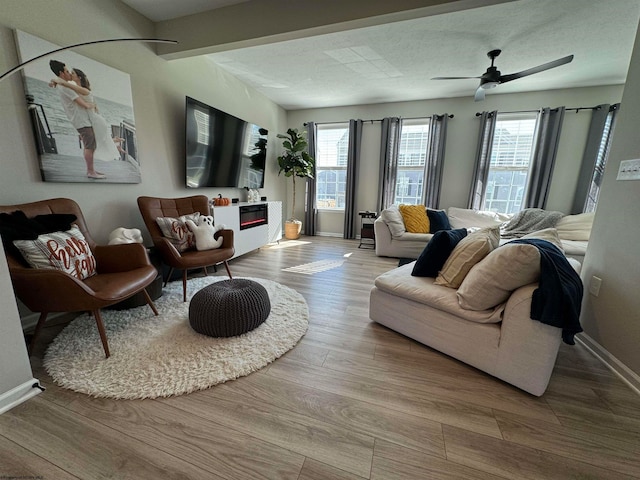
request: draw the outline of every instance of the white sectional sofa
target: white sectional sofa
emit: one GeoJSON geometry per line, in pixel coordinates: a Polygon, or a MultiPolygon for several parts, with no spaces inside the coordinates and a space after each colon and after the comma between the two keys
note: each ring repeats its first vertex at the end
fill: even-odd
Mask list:
{"type": "MultiPolygon", "coordinates": [[[[369,315],[372,320],[500,379],[536,396],[542,395],[546,389],[552,372],[563,333],[562,328],[531,319],[533,294],[539,286],[541,257],[536,247],[529,245],[505,245],[497,247],[471,267],[457,289],[439,284],[440,277],[411,276],[416,262],[412,262],[380,275],[370,293],[369,315]]],[[[580,262],[568,258],[569,265],[579,273],[580,262]]],[[[576,275],[580,294],[576,304],[581,304],[582,284],[576,275]]],[[[455,255],[452,251],[447,262],[455,255]]]]}
{"type": "MultiPolygon", "coordinates": [[[[397,207],[392,207],[382,211],[380,216],[374,221],[375,243],[376,256],[416,259],[434,234],[428,233],[424,234],[410,233],[406,231],[397,207]]],[[[586,250],[593,220],[593,214],[581,214],[577,215],[568,215],[562,218],[556,226],[566,256],[577,260],[582,263],[586,250]]],[[[479,228],[505,224],[512,216],[491,212],[451,207],[446,211],[452,228],[479,228]]],[[[503,238],[502,243],[509,241],[503,238]]]]}

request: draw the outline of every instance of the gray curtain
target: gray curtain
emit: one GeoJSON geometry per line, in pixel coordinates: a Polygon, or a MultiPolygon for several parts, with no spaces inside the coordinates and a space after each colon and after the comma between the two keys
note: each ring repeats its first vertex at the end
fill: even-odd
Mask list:
{"type": "Polygon", "coordinates": [[[356,205],[357,183],[359,168],[361,149],[361,144],[363,125],[363,120],[349,120],[349,132],[348,159],[346,179],[345,203],[344,226],[343,239],[355,239],[357,230],[356,221],[357,216],[356,205]]]}
{"type": "Polygon", "coordinates": [[[540,112],[533,155],[525,200],[522,208],[539,208],[544,209],[548,198],[560,135],[566,107],[559,107],[553,110],[545,106],[540,112]]]}
{"type": "Polygon", "coordinates": [[[429,134],[429,138],[426,155],[425,170],[423,185],[422,203],[428,207],[434,209],[439,208],[445,148],[448,118],[448,113],[443,115],[433,115],[430,122],[429,134]]]}
{"type": "Polygon", "coordinates": [[[402,120],[397,117],[387,117],[382,120],[381,133],[380,159],[378,193],[378,212],[380,212],[394,203],[397,169],[398,152],[401,132],[402,120]]]}
{"type": "MultiPolygon", "coordinates": [[[[306,178],[305,214],[303,227],[305,235],[312,236],[316,236],[317,222],[316,189],[316,164],[314,161],[313,178],[306,178]]],[[[315,122],[309,122],[306,124],[307,130],[307,138],[308,144],[307,151],[315,160],[316,154],[316,134],[317,130],[315,122]]]]}
{"type": "Polygon", "coordinates": [[[592,112],[592,116],[582,161],[575,193],[570,214],[583,213],[592,182],[595,181],[599,188],[604,168],[617,113],[619,111],[620,103],[612,105],[608,104],[602,104],[595,107],[592,112]],[[612,117],[609,129],[608,135],[603,145],[603,138],[608,117],[611,112],[612,117]]]}
{"type": "Polygon", "coordinates": [[[481,208],[486,191],[490,162],[491,153],[497,115],[497,111],[488,112],[484,111],[479,115],[481,120],[476,153],[473,180],[468,203],[468,208],[477,209],[481,208]]]}

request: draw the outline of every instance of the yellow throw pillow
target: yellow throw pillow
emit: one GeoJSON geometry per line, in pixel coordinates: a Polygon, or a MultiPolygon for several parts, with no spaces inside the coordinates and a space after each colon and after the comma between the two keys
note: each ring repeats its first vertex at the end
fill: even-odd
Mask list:
{"type": "Polygon", "coordinates": [[[406,231],[412,233],[429,233],[430,229],[430,225],[425,206],[423,205],[399,205],[399,209],[405,225],[406,231]]]}

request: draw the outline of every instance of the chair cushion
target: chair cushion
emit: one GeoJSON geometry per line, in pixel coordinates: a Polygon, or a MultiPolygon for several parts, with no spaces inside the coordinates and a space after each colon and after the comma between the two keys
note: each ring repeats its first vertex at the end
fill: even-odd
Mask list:
{"type": "Polygon", "coordinates": [[[415,276],[430,277],[437,277],[438,273],[442,268],[451,253],[456,246],[463,238],[467,236],[467,230],[463,228],[454,230],[442,230],[435,233],[420,255],[416,262],[412,271],[411,275],[415,276]]]}
{"type": "Polygon", "coordinates": [[[76,225],[65,232],[56,232],[39,235],[35,240],[14,240],[14,244],[31,267],[38,269],[55,269],[60,270],[81,280],[96,274],[96,261],[85,238],[76,225]]]}
{"type": "Polygon", "coordinates": [[[442,269],[434,282],[435,284],[446,286],[453,288],[458,288],[471,268],[499,245],[500,235],[499,226],[484,228],[463,238],[456,246],[445,263],[442,269]]]}
{"type": "Polygon", "coordinates": [[[589,241],[591,230],[595,214],[593,211],[589,213],[585,213],[573,215],[568,215],[563,217],[557,222],[556,227],[559,237],[563,240],[570,240],[589,241]]]}
{"type": "Polygon", "coordinates": [[[200,212],[196,212],[187,215],[183,215],[177,218],[169,217],[157,217],[156,221],[162,232],[163,236],[169,239],[179,252],[183,252],[195,248],[195,238],[193,234],[186,225],[186,221],[189,220],[193,221],[197,225],[199,222],[200,212]]]}
{"type": "Polygon", "coordinates": [[[399,209],[403,219],[406,231],[412,233],[430,233],[429,222],[426,212],[426,207],[423,205],[399,205],[399,209]]]}

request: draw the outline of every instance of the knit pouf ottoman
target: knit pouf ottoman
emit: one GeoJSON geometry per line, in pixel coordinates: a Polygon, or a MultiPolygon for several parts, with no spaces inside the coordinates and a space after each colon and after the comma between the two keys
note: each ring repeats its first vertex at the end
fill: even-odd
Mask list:
{"type": "Polygon", "coordinates": [[[228,337],[240,335],[254,329],[264,322],[270,313],[271,306],[268,294],[265,288],[257,282],[246,279],[231,279],[214,283],[200,290],[192,297],[189,307],[189,321],[191,326],[196,332],[213,337],[228,337]]]}

